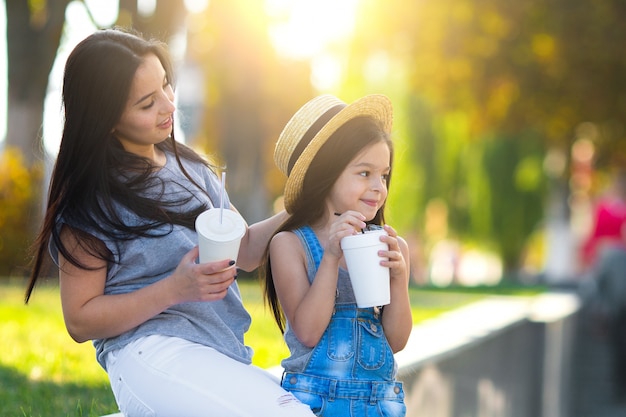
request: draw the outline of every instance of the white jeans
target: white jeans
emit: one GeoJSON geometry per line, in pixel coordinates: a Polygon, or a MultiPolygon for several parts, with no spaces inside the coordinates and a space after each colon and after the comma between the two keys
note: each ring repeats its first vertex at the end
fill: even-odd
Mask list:
{"type": "Polygon", "coordinates": [[[121,349],[108,354],[106,363],[111,386],[121,412],[127,417],[141,417],[145,416],[172,417],[308,417],[315,416],[308,406],[301,403],[291,394],[281,388],[276,378],[261,368],[241,363],[226,356],[209,347],[194,343],[178,338],[155,335],[142,338],[121,349]]]}

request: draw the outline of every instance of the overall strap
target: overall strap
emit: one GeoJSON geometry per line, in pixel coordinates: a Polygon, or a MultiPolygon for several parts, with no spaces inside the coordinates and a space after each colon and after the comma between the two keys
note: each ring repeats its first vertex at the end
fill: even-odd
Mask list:
{"type": "Polygon", "coordinates": [[[302,242],[305,248],[307,255],[308,260],[312,261],[313,271],[308,271],[313,273],[313,277],[319,267],[324,251],[320,244],[318,239],[314,232],[310,226],[307,225],[302,227],[295,230],[294,231],[298,236],[302,242]]]}
{"type": "MultiPolygon", "coordinates": [[[[324,250],[314,232],[310,226],[306,225],[292,231],[298,236],[304,247],[307,258],[307,273],[310,284],[314,279],[322,259],[324,252],[324,250]]],[[[346,295],[343,297],[353,297],[352,289],[348,277],[342,277],[342,273],[347,274],[340,269],[338,285],[336,292],[336,302],[339,302],[340,298],[340,293],[346,295]]],[[[344,303],[348,302],[354,304],[354,299],[341,301],[344,303]]]]}

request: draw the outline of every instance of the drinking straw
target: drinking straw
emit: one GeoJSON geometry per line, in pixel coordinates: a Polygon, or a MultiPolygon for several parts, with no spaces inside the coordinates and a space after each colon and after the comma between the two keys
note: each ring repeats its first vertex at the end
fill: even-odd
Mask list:
{"type": "Polygon", "coordinates": [[[223,224],[223,211],[224,205],[225,185],[225,181],[226,173],[224,170],[221,174],[221,179],[220,200],[220,224],[223,224]]]}

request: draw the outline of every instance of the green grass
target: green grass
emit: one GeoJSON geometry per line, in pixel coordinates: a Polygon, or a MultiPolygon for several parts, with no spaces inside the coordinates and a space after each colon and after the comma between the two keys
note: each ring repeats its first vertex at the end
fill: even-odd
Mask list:
{"type": "MultiPolygon", "coordinates": [[[[23,303],[23,286],[19,283],[6,281],[0,281],[0,417],[32,417],[98,416],[115,412],[117,408],[105,373],[96,362],[94,349],[90,343],[76,344],[65,331],[59,299],[58,288],[52,284],[39,287],[27,307],[23,303]]],[[[286,356],[288,351],[276,326],[263,304],[258,283],[241,280],[240,286],[245,304],[253,318],[252,326],[246,337],[246,343],[255,349],[254,364],[265,368],[276,365],[286,356]]],[[[484,297],[484,292],[431,290],[411,288],[410,293],[413,309],[413,319],[417,322],[433,317],[445,311],[484,297]]]]}
{"type": "Polygon", "coordinates": [[[29,306],[23,305],[23,290],[22,286],[2,284],[0,288],[0,415],[9,417],[28,416],[94,416],[103,415],[115,410],[116,406],[104,372],[95,361],[94,349],[89,343],[77,344],[67,334],[63,322],[57,288],[43,287],[37,290],[29,306]]]}

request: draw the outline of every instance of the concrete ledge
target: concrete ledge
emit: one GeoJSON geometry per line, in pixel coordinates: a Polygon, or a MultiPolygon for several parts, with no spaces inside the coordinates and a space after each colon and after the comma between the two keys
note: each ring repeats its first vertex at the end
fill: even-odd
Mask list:
{"type": "Polygon", "coordinates": [[[523,299],[507,297],[490,297],[489,299],[477,302],[443,314],[435,318],[424,321],[414,327],[406,347],[395,355],[400,370],[404,372],[414,367],[420,367],[426,363],[439,360],[454,354],[461,349],[466,349],[474,344],[479,343],[486,338],[494,336],[506,328],[522,321],[528,316],[528,301],[523,299]]]}
{"type": "Polygon", "coordinates": [[[569,373],[572,365],[571,348],[574,338],[574,325],[580,305],[577,295],[565,293],[551,293],[532,297],[493,297],[450,312],[415,326],[405,349],[396,355],[399,367],[399,378],[405,385],[407,416],[458,417],[471,415],[501,417],[568,417],[569,373]]]}
{"type": "Polygon", "coordinates": [[[577,311],[580,304],[577,297],[571,294],[556,293],[527,297],[494,296],[443,314],[435,318],[422,322],[414,327],[406,347],[400,352],[395,355],[399,368],[404,369],[410,367],[419,366],[426,362],[431,362],[453,354],[460,349],[466,349],[477,343],[481,343],[486,338],[494,337],[499,333],[511,326],[523,323],[529,320],[537,322],[547,322],[561,319],[577,311]]]}

